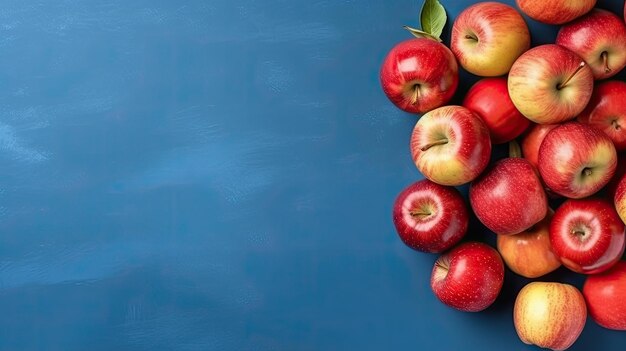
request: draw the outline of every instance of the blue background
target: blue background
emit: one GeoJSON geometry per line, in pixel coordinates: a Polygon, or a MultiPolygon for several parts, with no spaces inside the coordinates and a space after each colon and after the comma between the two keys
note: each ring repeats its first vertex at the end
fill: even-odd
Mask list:
{"type": "MultiPolygon", "coordinates": [[[[516,293],[527,281],[507,273],[503,294],[489,310],[478,314],[460,313],[439,303],[430,290],[428,277],[436,256],[412,252],[397,239],[391,220],[392,201],[402,188],[420,178],[408,151],[408,140],[417,117],[396,110],[381,92],[377,74],[386,51],[409,36],[400,26],[416,25],[421,2],[410,0],[254,0],[224,1],[177,0],[43,1],[5,0],[0,5],[0,350],[239,350],[532,349],[519,342],[512,323],[512,304],[516,293]]],[[[604,330],[590,320],[573,350],[623,350],[626,334],[604,330]]],[[[553,42],[557,28],[529,21],[535,44],[553,42]]],[[[472,1],[443,0],[449,14],[446,41],[453,18],[472,1]]],[[[468,238],[493,242],[493,236],[474,221],[468,238]]],[[[581,287],[582,278],[562,269],[546,278],[570,281],[581,287]]],[[[622,0],[599,0],[600,6],[621,13],[622,0]]],[[[463,73],[459,97],[475,79],[463,73]]]]}

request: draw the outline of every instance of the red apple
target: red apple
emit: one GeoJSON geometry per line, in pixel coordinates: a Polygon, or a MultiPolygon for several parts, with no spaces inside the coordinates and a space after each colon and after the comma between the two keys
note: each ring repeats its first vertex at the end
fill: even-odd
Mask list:
{"type": "Polygon", "coordinates": [[[522,140],[521,144],[521,148],[523,156],[526,159],[536,168],[538,168],[539,149],[546,135],[553,129],[559,125],[557,124],[534,124],[528,131],[522,140]]]}
{"type": "Polygon", "coordinates": [[[537,21],[549,24],[561,24],[569,22],[583,15],[591,10],[596,5],[596,0],[553,0],[549,1],[543,0],[517,0],[517,4],[521,11],[537,21]]]}
{"type": "MultiPolygon", "coordinates": [[[[599,84],[595,87],[592,97],[588,106],[578,117],[578,121],[589,124],[597,129],[601,130],[610,137],[618,151],[626,150],[626,83],[619,81],[608,81],[599,84]]],[[[624,52],[626,58],[626,47],[624,52]]],[[[624,44],[626,46],[626,38],[624,44]]]]}
{"type": "Polygon", "coordinates": [[[559,45],[549,44],[535,47],[524,53],[512,66],[508,79],[508,86],[509,94],[516,108],[525,116],[535,123],[544,124],[555,124],[574,118],[584,110],[591,97],[593,89],[593,73],[586,63],[576,54],[570,50],[559,45]]]}
{"type": "Polygon", "coordinates": [[[497,248],[507,266],[514,272],[526,278],[536,278],[542,276],[555,270],[561,265],[560,261],[552,251],[549,236],[549,226],[554,213],[553,211],[549,209],[547,216],[542,220],[530,228],[516,235],[497,235],[497,248]]]}
{"type": "Polygon", "coordinates": [[[467,93],[463,102],[463,106],[469,109],[480,117],[489,129],[491,137],[492,144],[499,144],[508,142],[516,138],[524,132],[530,124],[530,120],[524,117],[517,109],[509,97],[506,78],[486,78],[477,82],[467,93]]]}
{"type": "Polygon", "coordinates": [[[586,199],[571,199],[566,201],[557,209],[550,225],[550,240],[553,251],[559,258],[563,265],[573,271],[586,274],[595,274],[607,270],[618,261],[624,252],[625,244],[625,225],[620,219],[612,203],[608,200],[597,198],[588,198],[586,199]]]}
{"type": "Polygon", "coordinates": [[[458,87],[458,66],[453,54],[446,46],[431,39],[423,38],[415,38],[404,41],[397,45],[388,53],[381,68],[380,77],[383,90],[389,99],[399,108],[410,113],[423,113],[443,105],[451,99],[458,87]]]}
{"type": "Polygon", "coordinates": [[[623,20],[613,13],[602,9],[594,9],[589,13],[562,27],[557,35],[556,44],[566,47],[574,52],[584,59],[593,71],[595,79],[605,79],[614,76],[626,66],[626,25],[623,20]]]}
{"type": "Polygon", "coordinates": [[[571,285],[551,282],[532,282],[521,289],[516,299],[514,307],[514,325],[519,337],[524,343],[554,350],[566,350],[576,341],[582,332],[586,323],[587,313],[584,297],[577,288],[571,285]]]}
{"type": "Polygon", "coordinates": [[[529,228],[545,218],[548,209],[547,198],[540,180],[535,169],[527,160],[520,158],[507,158],[497,162],[470,185],[469,196],[471,206],[479,220],[489,229],[499,235],[510,235],[519,233],[529,228]]]}
{"type": "Polygon", "coordinates": [[[551,191],[569,198],[582,198],[594,194],[607,184],[615,172],[617,160],[617,154],[612,141],[606,134],[588,125],[577,122],[570,122],[558,126],[548,133],[540,147],[538,164],[541,177],[551,191]]]}
{"type": "Polygon", "coordinates": [[[415,127],[411,138],[410,147],[413,159],[420,172],[427,178],[436,183],[443,185],[455,186],[467,183],[476,178],[486,167],[490,159],[491,145],[488,129],[479,117],[466,108],[459,106],[444,106],[427,113],[419,119],[415,127]]]}
{"type": "Polygon", "coordinates": [[[431,288],[438,299],[448,306],[467,312],[476,312],[484,310],[494,302],[502,288],[504,276],[504,266],[501,258],[497,251],[486,244],[475,242],[461,244],[438,258],[435,263],[431,277],[431,288]]]}
{"type": "Polygon", "coordinates": [[[397,232],[404,243],[413,249],[424,252],[439,253],[449,249],[461,240],[467,231],[468,223],[468,213],[466,205],[459,191],[452,187],[446,187],[424,179],[409,186],[400,193],[395,202],[393,210],[393,219],[397,232]]]}
{"type": "Polygon", "coordinates": [[[624,223],[626,223],[626,176],[623,176],[616,189],[614,197],[614,204],[617,212],[624,223]]]}
{"type": "Polygon", "coordinates": [[[618,261],[611,269],[599,274],[588,276],[583,287],[583,294],[587,303],[591,317],[601,326],[609,329],[620,330],[626,330],[626,261],[618,261]]]}
{"type": "Polygon", "coordinates": [[[481,76],[500,76],[506,74],[515,60],[530,47],[530,36],[528,28],[522,16],[511,6],[496,2],[480,2],[467,8],[458,16],[453,25],[451,37],[451,49],[462,67],[471,73],[481,76]]]}

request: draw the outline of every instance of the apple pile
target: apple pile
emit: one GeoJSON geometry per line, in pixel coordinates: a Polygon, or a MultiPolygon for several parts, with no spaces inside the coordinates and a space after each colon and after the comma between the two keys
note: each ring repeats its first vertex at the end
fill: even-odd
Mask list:
{"type": "Polygon", "coordinates": [[[415,37],[393,47],[383,62],[380,75],[383,91],[397,107],[407,112],[420,115],[410,139],[410,152],[417,168],[425,178],[405,188],[397,197],[393,209],[393,221],[400,239],[410,248],[422,252],[442,254],[434,263],[430,284],[435,296],[444,304],[462,311],[475,312],[486,309],[495,301],[503,286],[505,266],[514,273],[529,279],[541,277],[562,266],[587,277],[581,291],[575,286],[558,282],[532,281],[519,292],[513,308],[514,326],[522,342],[556,350],[565,350],[573,344],[582,332],[588,314],[603,328],[626,331],[626,261],[622,260],[626,241],[626,83],[612,78],[626,67],[626,5],[623,16],[595,7],[597,0],[517,0],[517,8],[497,2],[481,2],[466,8],[453,23],[449,49],[440,39],[446,20],[445,8],[436,0],[426,0],[421,13],[422,30],[406,27],[415,37]],[[555,43],[532,47],[529,29],[520,11],[535,21],[561,26],[555,43]],[[496,249],[485,243],[463,241],[473,215],[497,237],[496,249]],[[459,87],[459,68],[482,78],[465,93],[462,106],[448,105],[459,87]],[[508,142],[510,156],[497,160],[491,151],[508,142]],[[468,199],[455,187],[469,184],[468,199]]]}

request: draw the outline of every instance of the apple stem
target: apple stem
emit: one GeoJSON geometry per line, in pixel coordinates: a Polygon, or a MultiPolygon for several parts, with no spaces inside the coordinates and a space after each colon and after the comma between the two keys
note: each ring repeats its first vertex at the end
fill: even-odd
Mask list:
{"type": "Polygon", "coordinates": [[[513,140],[509,142],[509,157],[512,158],[520,158],[522,157],[522,153],[521,148],[519,144],[516,140],[513,140]]]}
{"type": "Polygon", "coordinates": [[[611,72],[612,71],[608,64],[608,53],[607,51],[603,51],[601,55],[603,62],[603,63],[605,67],[605,73],[607,74],[611,72]]]}
{"type": "Polygon", "coordinates": [[[424,217],[429,216],[433,213],[425,211],[416,210],[414,211],[410,211],[411,216],[414,217],[424,217]]]}
{"type": "Polygon", "coordinates": [[[414,87],[412,95],[411,100],[412,105],[414,105],[418,102],[419,98],[419,91],[420,87],[419,84],[416,84],[414,87]]]}
{"type": "Polygon", "coordinates": [[[557,85],[557,89],[560,90],[564,88],[571,80],[586,64],[583,60],[578,67],[564,82],[557,85]]]}
{"type": "Polygon", "coordinates": [[[478,41],[478,39],[475,35],[471,35],[467,34],[469,35],[465,35],[465,39],[476,41],[478,41]]]}
{"type": "Polygon", "coordinates": [[[426,145],[421,148],[421,151],[426,151],[431,148],[435,146],[448,144],[447,143],[450,141],[446,138],[445,138],[433,142],[426,145]]]}
{"type": "Polygon", "coordinates": [[[572,234],[578,236],[585,236],[585,232],[583,231],[574,229],[573,231],[572,229],[572,234]]]}
{"type": "Polygon", "coordinates": [[[612,125],[615,130],[620,130],[621,126],[619,124],[617,120],[612,120],[612,125]]]}

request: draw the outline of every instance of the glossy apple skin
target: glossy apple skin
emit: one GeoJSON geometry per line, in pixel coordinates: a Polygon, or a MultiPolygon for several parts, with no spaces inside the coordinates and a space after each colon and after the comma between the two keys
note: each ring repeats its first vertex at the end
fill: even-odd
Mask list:
{"type": "Polygon", "coordinates": [[[508,94],[507,79],[499,77],[500,78],[484,78],[473,85],[467,93],[462,105],[469,109],[481,118],[489,128],[492,144],[500,144],[508,142],[516,138],[524,132],[529,126],[531,122],[521,114],[513,104],[508,94]]]}
{"type": "Polygon", "coordinates": [[[439,253],[449,249],[461,240],[467,231],[468,223],[468,212],[467,207],[459,191],[452,187],[446,187],[425,179],[414,183],[403,190],[398,196],[394,204],[393,213],[393,221],[399,236],[406,245],[418,251],[433,253],[439,253]]]}
{"type": "Polygon", "coordinates": [[[614,200],[615,209],[620,217],[625,224],[626,222],[626,175],[621,178],[615,191],[614,200]]]}
{"type": "Polygon", "coordinates": [[[487,228],[499,235],[511,235],[519,233],[529,228],[545,218],[548,210],[547,197],[535,169],[527,160],[520,158],[508,158],[498,161],[478,178],[470,184],[469,195],[471,207],[478,218],[487,228]]]}
{"type": "Polygon", "coordinates": [[[595,274],[600,273],[608,269],[618,261],[624,252],[625,242],[625,226],[617,214],[612,202],[602,198],[589,198],[585,199],[571,199],[566,201],[557,209],[550,225],[550,242],[553,250],[563,265],[574,272],[586,274],[595,274]]]}
{"type": "Polygon", "coordinates": [[[538,168],[539,149],[546,135],[553,129],[559,125],[557,124],[533,124],[528,131],[522,140],[521,144],[521,148],[522,152],[524,158],[530,162],[535,168],[538,168]]]}
{"type": "Polygon", "coordinates": [[[508,5],[496,2],[480,2],[469,7],[459,14],[453,25],[451,37],[451,49],[461,66],[469,72],[479,76],[488,77],[500,76],[507,73],[516,59],[530,47],[530,35],[528,27],[523,18],[516,9],[508,5]]]}
{"type": "Polygon", "coordinates": [[[514,326],[522,342],[533,345],[554,350],[565,350],[575,343],[582,332],[586,323],[587,311],[584,298],[580,291],[572,285],[550,282],[531,282],[520,290],[514,305],[514,326]]]}
{"type": "Polygon", "coordinates": [[[563,24],[571,21],[589,12],[596,5],[596,0],[556,0],[552,1],[540,0],[516,0],[517,4],[521,11],[537,21],[549,24],[563,24]]]}
{"type": "Polygon", "coordinates": [[[473,180],[485,169],[489,162],[491,151],[491,143],[488,129],[482,120],[469,110],[461,106],[444,106],[427,113],[419,119],[413,131],[410,143],[411,154],[415,164],[419,170],[425,177],[438,184],[452,186],[462,185],[473,180]],[[432,145],[438,141],[447,141],[441,145],[432,145]]]}
{"type": "Polygon", "coordinates": [[[550,190],[560,195],[570,198],[581,198],[589,196],[597,192],[608,183],[615,172],[617,165],[617,153],[611,139],[604,133],[588,125],[577,122],[568,122],[555,128],[547,134],[540,147],[538,167],[541,177],[550,190]]]}
{"type": "Polygon", "coordinates": [[[516,108],[525,116],[532,121],[539,124],[556,124],[574,118],[583,111],[590,99],[593,91],[594,78],[591,69],[586,65],[580,68],[584,61],[579,56],[570,50],[558,45],[547,44],[532,48],[520,56],[511,69],[508,79],[508,86],[509,94],[516,108]],[[561,89],[557,89],[558,85],[566,83],[561,89]],[[572,76],[571,80],[567,81],[572,76]]]}
{"type": "Polygon", "coordinates": [[[551,209],[545,218],[530,228],[516,235],[497,235],[497,247],[505,263],[511,270],[517,274],[527,278],[536,278],[542,276],[555,270],[562,265],[556,255],[552,251],[549,236],[549,226],[554,213],[551,209]]]}
{"type": "Polygon", "coordinates": [[[583,287],[583,292],[591,317],[600,325],[605,328],[616,330],[626,330],[626,261],[618,261],[611,269],[599,274],[588,276],[583,287]]]}
{"type": "Polygon", "coordinates": [[[482,311],[491,305],[496,299],[502,287],[504,278],[504,265],[498,251],[485,244],[476,242],[462,243],[438,258],[434,265],[431,277],[431,288],[438,299],[445,304],[461,311],[472,312],[482,311]]]}
{"type": "Polygon", "coordinates": [[[591,68],[595,79],[606,79],[615,75],[626,66],[626,25],[623,20],[613,13],[602,9],[593,9],[591,12],[561,27],[557,36],[556,44],[561,45],[573,51],[586,61],[591,68]],[[606,51],[606,62],[602,55],[606,51]]]}
{"type": "MultiPolygon", "coordinates": [[[[626,150],[626,83],[619,81],[607,81],[596,85],[591,99],[586,109],[578,116],[577,120],[582,123],[586,123],[602,131],[611,138],[617,150],[620,151],[626,150]]],[[[626,45],[626,38],[624,44],[626,45]]]]}
{"type": "Polygon", "coordinates": [[[448,102],[454,94],[458,85],[458,64],[452,52],[444,45],[433,40],[424,38],[414,38],[402,42],[392,48],[384,60],[380,73],[381,84],[384,92],[391,101],[399,108],[410,113],[424,113],[441,106],[448,102]],[[415,102],[412,101],[414,94],[415,87],[419,87],[419,93],[415,102]]]}

